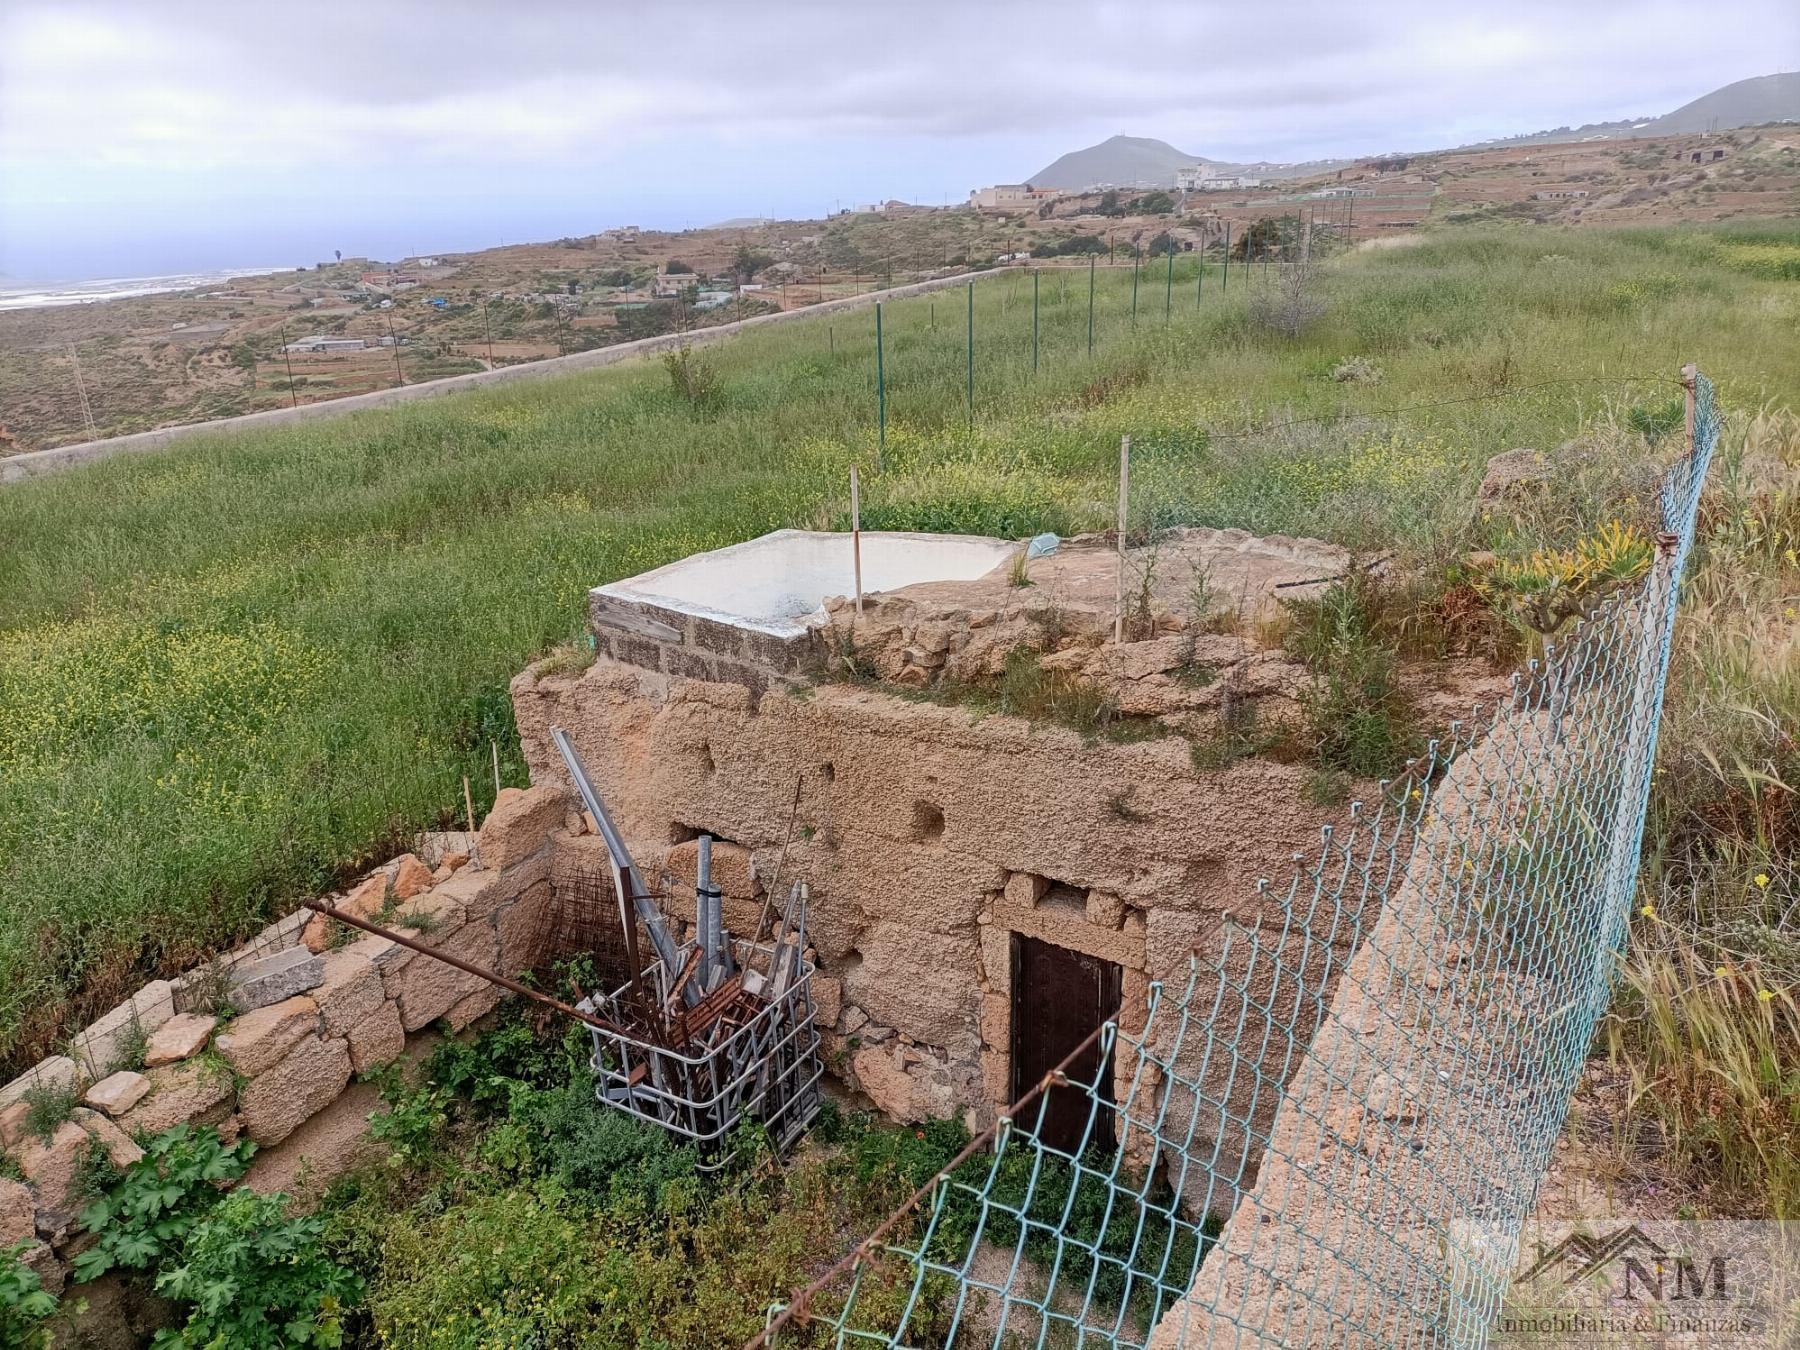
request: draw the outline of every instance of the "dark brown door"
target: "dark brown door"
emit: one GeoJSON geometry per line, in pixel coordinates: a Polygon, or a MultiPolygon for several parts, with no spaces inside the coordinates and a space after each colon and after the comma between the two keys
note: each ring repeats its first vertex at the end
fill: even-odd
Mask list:
{"type": "MultiPolygon", "coordinates": [[[[1013,939],[1013,1097],[1016,1101],[1075,1050],[1098,1026],[1117,1015],[1120,999],[1120,970],[1118,965],[1016,933],[1013,939]]],[[[1071,1086],[1051,1088],[1044,1102],[1039,1133],[1044,1143],[1071,1153],[1081,1150],[1095,1094],[1102,1102],[1086,1144],[1108,1150],[1113,1147],[1112,1098],[1112,1067],[1109,1056],[1104,1064],[1098,1043],[1087,1048],[1064,1070],[1071,1086]]],[[[1028,1128],[1039,1124],[1040,1116],[1034,1107],[1023,1114],[1018,1123],[1028,1128]]]]}

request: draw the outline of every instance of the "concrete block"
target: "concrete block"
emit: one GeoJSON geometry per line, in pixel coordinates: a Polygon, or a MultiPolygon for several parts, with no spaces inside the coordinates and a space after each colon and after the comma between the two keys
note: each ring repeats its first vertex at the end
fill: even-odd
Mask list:
{"type": "Polygon", "coordinates": [[[75,1037],[72,1054],[88,1078],[102,1078],[124,1065],[127,1043],[139,1036],[146,1037],[174,1016],[174,988],[168,980],[158,980],[144,986],[130,999],[114,1008],[75,1037]]]}
{"type": "Polygon", "coordinates": [[[24,1100],[27,1092],[38,1086],[74,1093],[81,1077],[74,1059],[64,1056],[52,1056],[38,1063],[0,1089],[0,1109],[24,1100]]]}
{"type": "Polygon", "coordinates": [[[251,1012],[317,988],[324,980],[324,964],[321,957],[301,947],[291,948],[248,962],[232,971],[229,1002],[241,1012],[251,1012]]]}

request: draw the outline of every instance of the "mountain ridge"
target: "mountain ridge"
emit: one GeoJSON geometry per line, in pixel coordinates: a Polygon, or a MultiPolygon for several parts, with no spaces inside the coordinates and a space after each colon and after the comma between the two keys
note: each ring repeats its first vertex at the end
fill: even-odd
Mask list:
{"type": "MultiPolygon", "coordinates": [[[[1475,149],[1537,143],[1632,138],[1726,130],[1744,126],[1800,120],[1800,72],[1781,72],[1737,80],[1700,96],[1664,115],[1540,131],[1450,147],[1436,147],[1435,151],[1475,149]]],[[[1232,174],[1279,179],[1324,172],[1378,154],[1327,160],[1239,163],[1187,153],[1160,139],[1117,134],[1100,143],[1064,154],[1024,181],[1036,187],[1072,191],[1101,187],[1138,188],[1171,188],[1179,171],[1202,163],[1232,174]]],[[[1422,154],[1432,149],[1385,153],[1422,154]]]]}

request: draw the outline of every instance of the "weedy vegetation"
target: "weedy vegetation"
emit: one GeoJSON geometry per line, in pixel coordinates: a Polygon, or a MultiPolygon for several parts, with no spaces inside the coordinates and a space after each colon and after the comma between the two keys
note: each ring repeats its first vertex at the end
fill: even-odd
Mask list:
{"type": "MultiPolygon", "coordinates": [[[[1392,552],[1387,585],[1409,598],[1394,621],[1365,622],[1350,591],[1287,624],[1321,652],[1306,731],[1324,768],[1360,774],[1409,750],[1415,730],[1391,695],[1383,652],[1480,651],[1504,665],[1633,569],[1659,465],[1680,448],[1674,368],[1691,358],[1717,381],[1726,429],[1684,598],[1646,847],[1645,893],[1695,956],[1634,932],[1627,962],[1660,962],[1675,974],[1627,981],[1608,1051],[1643,1084],[1635,1108],[1674,1139],[1718,1212],[1792,1213],[1791,1194],[1738,1182],[1764,1154],[1792,1161],[1793,1036],[1769,1039],[1735,1111],[1673,1078],[1676,1046],[1724,1045],[1696,1019],[1711,1005],[1745,1038],[1792,987],[1800,709],[1800,467],[1794,226],[1560,232],[1486,225],[1428,231],[1414,248],[1356,251],[1319,266],[1295,296],[1236,268],[1229,292],[1176,259],[1176,315],[1130,314],[1129,268],[1101,272],[1090,360],[1085,286],[1043,286],[1040,362],[1032,371],[1029,278],[1005,272],[978,283],[975,417],[966,419],[963,332],[929,323],[927,298],[886,306],[888,434],[880,471],[864,481],[864,527],[1026,536],[1108,528],[1120,435],[1132,434],[1141,529],[1187,524],[1319,537],[1366,556],[1392,552]],[[1485,520],[1471,506],[1487,459],[1525,445],[1548,457],[1555,491],[1485,520]],[[1769,987],[1771,1000],[1721,1002],[1707,980],[1719,965],[1769,987]],[[1381,370],[1380,382],[1333,375],[1357,359],[1381,370]]],[[[496,744],[505,785],[525,781],[506,686],[522,665],[579,635],[588,587],[779,527],[845,523],[848,466],[873,462],[876,436],[872,316],[776,325],[666,365],[648,362],[281,429],[233,430],[0,490],[0,982],[0,1062],[22,1068],[151,974],[183,968],[388,853],[416,827],[456,821],[466,775],[486,800],[496,744]]],[[[567,1211],[536,1181],[502,1200],[553,1236],[567,1211]]],[[[1004,697],[1016,702],[1072,700],[1022,659],[1004,697]]],[[[1105,708],[1068,707],[1073,724],[1108,726],[1105,708]]]]}

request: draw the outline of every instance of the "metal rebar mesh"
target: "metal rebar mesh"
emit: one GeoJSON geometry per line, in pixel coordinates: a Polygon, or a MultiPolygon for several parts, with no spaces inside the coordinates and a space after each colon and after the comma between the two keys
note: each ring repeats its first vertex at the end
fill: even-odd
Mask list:
{"type": "Polygon", "coordinates": [[[1082,1149],[1063,1153],[1037,1136],[1041,1099],[1001,1121],[990,1148],[935,1183],[915,1220],[770,1316],[770,1343],[956,1347],[1298,1345],[1482,1345],[1497,1309],[1609,988],[1629,918],[1681,574],[1718,425],[1710,383],[1695,377],[1693,450],[1668,472],[1661,494],[1661,536],[1648,574],[1612,597],[1516,678],[1510,700],[1431,746],[1422,763],[1298,862],[1275,923],[1230,926],[1217,958],[1192,961],[1184,987],[1152,986],[1150,1018],[1139,1036],[1102,1028],[1119,1101],[1093,1089],[1082,1149]]]}

